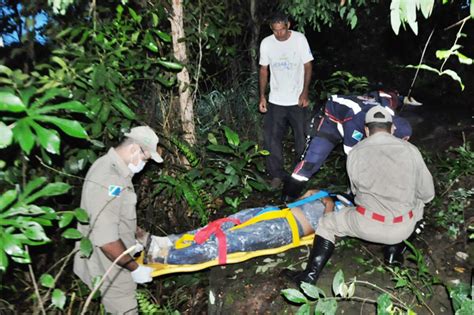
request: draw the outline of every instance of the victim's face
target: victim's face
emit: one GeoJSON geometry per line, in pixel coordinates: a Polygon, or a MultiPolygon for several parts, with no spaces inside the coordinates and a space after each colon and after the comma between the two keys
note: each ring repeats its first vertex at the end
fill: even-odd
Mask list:
{"type": "Polygon", "coordinates": [[[289,23],[285,24],[286,23],[273,23],[275,24],[271,24],[271,28],[274,35],[278,41],[283,41],[287,40],[290,36],[291,33],[289,29],[289,23]]]}

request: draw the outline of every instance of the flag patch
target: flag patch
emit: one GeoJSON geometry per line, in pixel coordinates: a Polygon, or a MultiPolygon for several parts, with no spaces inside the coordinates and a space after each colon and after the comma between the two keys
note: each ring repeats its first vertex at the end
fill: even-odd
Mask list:
{"type": "Polygon", "coordinates": [[[120,196],[120,194],[123,188],[121,186],[113,185],[109,185],[108,189],[109,195],[109,196],[116,197],[120,196]]]}
{"type": "Polygon", "coordinates": [[[352,134],[352,138],[356,140],[357,141],[361,141],[363,137],[363,134],[360,132],[356,130],[354,130],[352,134]]]}

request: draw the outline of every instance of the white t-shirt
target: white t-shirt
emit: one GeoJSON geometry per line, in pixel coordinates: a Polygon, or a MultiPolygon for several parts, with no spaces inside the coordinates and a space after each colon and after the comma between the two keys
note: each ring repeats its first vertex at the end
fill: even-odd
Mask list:
{"type": "Polygon", "coordinates": [[[291,30],[291,35],[286,41],[278,41],[274,35],[268,36],[262,40],[260,47],[260,59],[259,64],[262,66],[269,66],[270,70],[270,89],[269,102],[274,104],[286,106],[298,104],[298,100],[304,86],[304,64],[314,59],[311,52],[309,45],[305,36],[301,33],[291,30]]]}

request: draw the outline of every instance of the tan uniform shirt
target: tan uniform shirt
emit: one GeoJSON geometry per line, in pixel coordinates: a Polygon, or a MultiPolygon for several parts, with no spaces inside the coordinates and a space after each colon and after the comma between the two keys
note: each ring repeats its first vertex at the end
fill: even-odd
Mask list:
{"type": "Polygon", "coordinates": [[[379,132],[361,141],[348,155],[347,164],[347,169],[351,184],[352,191],[355,195],[355,203],[371,211],[386,216],[386,224],[392,224],[394,217],[405,215],[413,209],[415,222],[422,218],[424,205],[434,198],[434,188],[432,176],[427,168],[421,155],[417,148],[408,142],[397,138],[386,132],[379,132]]]}
{"type": "MultiPolygon", "coordinates": [[[[103,275],[112,263],[103,253],[99,247],[111,242],[121,239],[127,248],[135,244],[136,218],[136,204],[137,198],[132,183],[132,173],[112,147],[107,154],[97,160],[88,171],[82,191],[81,207],[87,211],[90,220],[88,225],[78,224],[78,228],[84,235],[88,235],[94,247],[93,253],[90,258],[82,258],[80,251],[76,255],[74,261],[74,271],[89,287],[94,277],[103,275]]],[[[135,286],[129,271],[116,265],[107,280],[109,284],[113,281],[115,285],[123,282],[135,286]]]]}

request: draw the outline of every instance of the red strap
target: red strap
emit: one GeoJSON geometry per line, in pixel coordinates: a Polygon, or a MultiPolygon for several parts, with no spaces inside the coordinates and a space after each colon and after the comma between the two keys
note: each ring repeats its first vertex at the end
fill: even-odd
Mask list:
{"type": "Polygon", "coordinates": [[[201,229],[195,234],[194,239],[197,244],[201,244],[208,240],[213,234],[216,236],[218,243],[218,252],[219,264],[226,264],[227,252],[227,247],[226,236],[224,232],[221,228],[221,225],[226,222],[232,222],[237,225],[241,224],[240,220],[232,218],[222,218],[211,222],[205,227],[201,229]]]}

